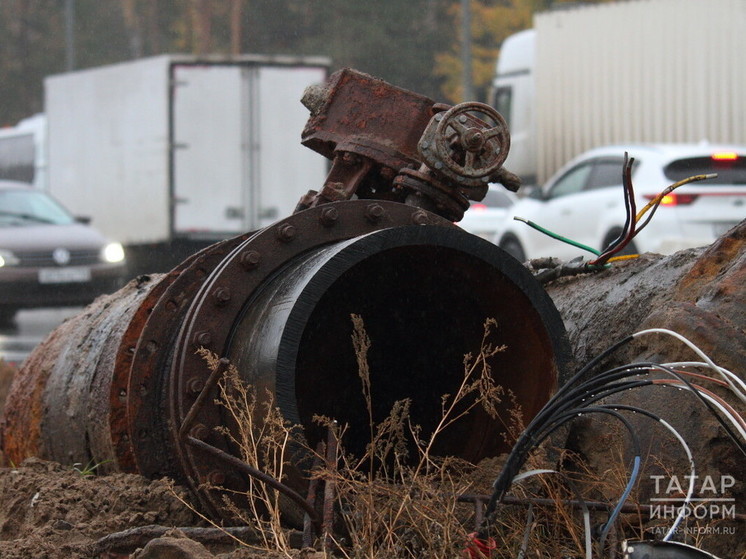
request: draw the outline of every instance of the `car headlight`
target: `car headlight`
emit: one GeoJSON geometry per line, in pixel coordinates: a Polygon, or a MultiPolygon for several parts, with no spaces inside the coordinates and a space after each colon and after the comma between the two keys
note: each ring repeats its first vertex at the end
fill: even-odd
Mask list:
{"type": "Polygon", "coordinates": [[[13,266],[19,264],[19,260],[12,252],[8,250],[0,249],[0,268],[4,267],[13,266]]]}
{"type": "Polygon", "coordinates": [[[102,258],[105,262],[112,263],[116,263],[124,261],[125,257],[124,250],[121,244],[117,242],[113,242],[106,245],[102,250],[101,254],[102,258]]]}

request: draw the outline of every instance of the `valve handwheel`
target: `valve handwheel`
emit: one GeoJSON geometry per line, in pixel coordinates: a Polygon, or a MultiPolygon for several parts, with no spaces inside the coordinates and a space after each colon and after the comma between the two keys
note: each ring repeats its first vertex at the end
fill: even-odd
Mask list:
{"type": "Polygon", "coordinates": [[[438,123],[435,133],[435,142],[438,157],[450,171],[467,178],[479,178],[489,176],[500,168],[509,153],[510,139],[507,124],[504,119],[494,108],[480,102],[466,102],[452,107],[444,113],[436,115],[438,123]],[[463,164],[456,157],[463,158],[463,164]]]}

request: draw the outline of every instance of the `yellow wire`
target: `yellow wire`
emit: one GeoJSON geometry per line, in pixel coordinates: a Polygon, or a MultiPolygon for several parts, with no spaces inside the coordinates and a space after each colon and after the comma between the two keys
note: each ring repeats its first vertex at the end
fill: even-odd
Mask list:
{"type": "Polygon", "coordinates": [[[639,257],[641,255],[637,254],[633,254],[629,255],[625,255],[617,256],[610,258],[606,263],[610,263],[618,261],[634,259],[639,257]]]}
{"type": "Polygon", "coordinates": [[[698,175],[692,176],[677,182],[667,187],[657,195],[644,207],[638,212],[635,218],[635,222],[639,222],[640,219],[650,208],[659,203],[662,198],[677,188],[684,185],[692,182],[704,180],[717,177],[717,174],[705,174],[703,175],[698,175]]]}

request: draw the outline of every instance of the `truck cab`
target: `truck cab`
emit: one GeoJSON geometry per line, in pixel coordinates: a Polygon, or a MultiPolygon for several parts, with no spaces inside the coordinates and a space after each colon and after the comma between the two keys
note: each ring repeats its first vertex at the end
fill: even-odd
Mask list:
{"type": "Polygon", "coordinates": [[[511,148],[504,166],[522,178],[524,185],[537,185],[536,171],[537,165],[534,74],[535,44],[535,30],[529,29],[510,36],[503,42],[496,65],[496,72],[491,89],[490,104],[498,110],[507,122],[511,136],[511,148]]]}

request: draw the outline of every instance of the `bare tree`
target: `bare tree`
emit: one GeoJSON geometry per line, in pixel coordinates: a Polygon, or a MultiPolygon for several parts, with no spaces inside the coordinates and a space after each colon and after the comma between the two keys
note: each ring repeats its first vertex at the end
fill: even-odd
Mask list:
{"type": "Polygon", "coordinates": [[[137,11],[137,0],[122,0],[121,4],[123,17],[128,37],[131,56],[134,58],[139,58],[143,56],[143,45],[140,21],[137,11]]]}
{"type": "Polygon", "coordinates": [[[231,0],[230,19],[230,53],[235,56],[241,53],[242,16],[243,9],[242,0],[231,0]]]}
{"type": "Polygon", "coordinates": [[[212,48],[212,4],[207,0],[192,0],[191,5],[191,16],[194,40],[193,51],[197,54],[203,55],[211,52],[212,48]]]}

